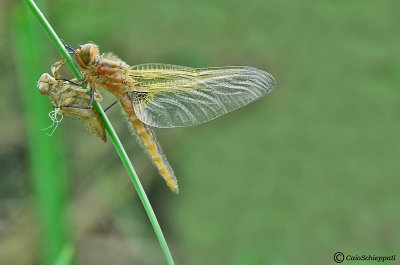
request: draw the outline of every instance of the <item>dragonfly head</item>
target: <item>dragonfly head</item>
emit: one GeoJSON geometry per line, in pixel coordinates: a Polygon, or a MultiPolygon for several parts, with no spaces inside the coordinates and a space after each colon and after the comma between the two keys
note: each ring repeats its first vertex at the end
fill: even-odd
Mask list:
{"type": "Polygon", "coordinates": [[[44,73],[40,78],[37,85],[39,90],[42,95],[48,95],[50,91],[52,86],[55,85],[56,81],[54,77],[53,77],[47,73],[44,73]]]}
{"type": "Polygon", "coordinates": [[[98,55],[99,53],[98,47],[94,44],[92,43],[89,43],[82,45],[75,51],[75,55],[81,67],[86,68],[89,66],[93,59],[95,55],[98,55]]]}

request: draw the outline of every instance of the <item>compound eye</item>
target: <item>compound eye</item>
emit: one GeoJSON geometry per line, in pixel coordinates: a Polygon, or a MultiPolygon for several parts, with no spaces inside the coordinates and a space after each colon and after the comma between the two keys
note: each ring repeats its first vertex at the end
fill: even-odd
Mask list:
{"type": "Polygon", "coordinates": [[[96,45],[89,43],[88,44],[80,45],[79,49],[76,50],[76,56],[78,61],[82,67],[86,68],[91,62],[95,54],[98,54],[98,49],[96,45]]]}
{"type": "Polygon", "coordinates": [[[91,51],[91,45],[86,45],[82,46],[80,50],[81,50],[80,57],[81,55],[81,58],[85,65],[88,65],[90,63],[91,51]]]}

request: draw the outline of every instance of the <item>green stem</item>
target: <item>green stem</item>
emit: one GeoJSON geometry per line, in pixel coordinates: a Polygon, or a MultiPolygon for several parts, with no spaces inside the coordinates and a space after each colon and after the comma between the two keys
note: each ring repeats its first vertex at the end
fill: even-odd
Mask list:
{"type": "MultiPolygon", "coordinates": [[[[135,188],[152,225],[163,251],[165,257],[168,265],[175,265],[166,241],[151,205],[135,171],[120,141],[107,117],[101,107],[99,103],[95,102],[94,106],[101,116],[105,125],[106,130],[112,143],[128,173],[135,188]]],[[[61,41],[44,16],[33,0],[23,0],[37,18],[44,29],[69,66],[76,78],[80,80],[82,76],[79,70],[75,65],[71,57],[61,41]]]]}

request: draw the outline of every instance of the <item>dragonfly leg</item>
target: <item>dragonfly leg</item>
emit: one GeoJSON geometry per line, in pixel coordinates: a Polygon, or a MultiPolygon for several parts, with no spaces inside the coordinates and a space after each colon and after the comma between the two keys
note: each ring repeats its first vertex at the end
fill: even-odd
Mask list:
{"type": "Polygon", "coordinates": [[[83,84],[87,81],[87,77],[83,77],[79,82],[76,82],[72,80],[62,78],[60,79],[56,79],[59,80],[66,81],[77,86],[82,86],[82,84],[83,84]]]}
{"type": "Polygon", "coordinates": [[[72,47],[68,45],[64,42],[65,41],[61,39],[61,40],[63,44],[66,48],[68,51],[68,53],[72,55],[75,54],[75,49],[72,47]]]}
{"type": "Polygon", "coordinates": [[[89,104],[90,108],[93,106],[94,98],[94,90],[91,86],[90,91],[90,100],[89,104]]]}
{"type": "Polygon", "coordinates": [[[90,109],[93,107],[89,105],[88,106],[78,105],[56,105],[58,106],[53,106],[53,108],[68,108],[83,109],[90,109]]]}
{"type": "Polygon", "coordinates": [[[63,58],[53,64],[51,67],[51,69],[52,73],[55,78],[55,79],[59,79],[61,76],[61,74],[59,72],[62,66],[66,63],[64,59],[63,58]]]}
{"type": "Polygon", "coordinates": [[[105,112],[115,105],[119,100],[115,100],[114,102],[109,105],[109,106],[104,109],[104,113],[105,112]]]}

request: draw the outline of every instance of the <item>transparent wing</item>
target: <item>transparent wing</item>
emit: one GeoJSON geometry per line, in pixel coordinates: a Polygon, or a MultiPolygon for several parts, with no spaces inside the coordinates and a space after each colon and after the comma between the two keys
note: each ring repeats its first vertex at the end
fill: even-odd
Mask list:
{"type": "Polygon", "coordinates": [[[162,64],[144,64],[131,67],[130,74],[134,82],[134,87],[130,94],[132,98],[134,110],[139,119],[150,126],[165,128],[191,126],[209,121],[235,109],[239,108],[269,93],[275,87],[275,79],[268,73],[258,69],[246,66],[213,68],[192,68],[181,66],[162,64]]]}

